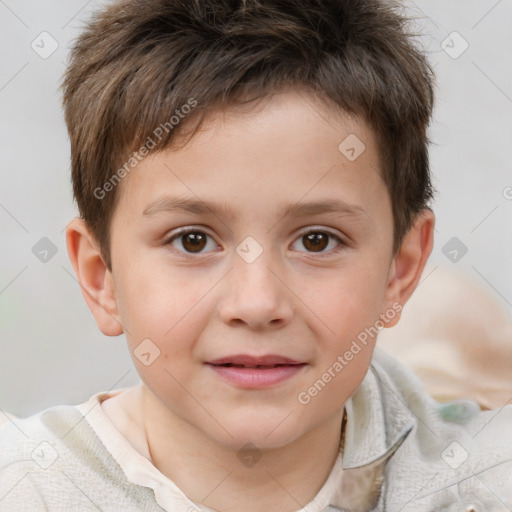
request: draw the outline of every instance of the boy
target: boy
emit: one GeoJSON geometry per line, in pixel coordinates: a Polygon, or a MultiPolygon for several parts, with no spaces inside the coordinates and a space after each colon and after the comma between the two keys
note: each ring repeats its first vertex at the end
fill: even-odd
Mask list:
{"type": "Polygon", "coordinates": [[[257,1],[197,0],[126,0],[111,4],[92,21],[75,46],[64,83],[64,105],[71,142],[73,189],[81,214],[67,229],[68,251],[85,298],[102,333],[113,336],[125,334],[142,383],[137,387],[98,394],[80,406],[61,406],[0,427],[0,510],[140,510],[250,512],[409,510],[508,510],[512,505],[512,407],[480,413],[470,401],[439,409],[409,370],[374,348],[379,329],[397,324],[402,308],[416,287],[433,245],[434,216],[428,206],[431,196],[426,133],[433,102],[431,69],[406,34],[399,9],[378,0],[257,1]]]}

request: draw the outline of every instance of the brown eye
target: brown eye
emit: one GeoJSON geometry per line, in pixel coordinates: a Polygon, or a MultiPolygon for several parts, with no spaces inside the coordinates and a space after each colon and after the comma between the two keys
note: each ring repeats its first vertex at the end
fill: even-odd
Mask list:
{"type": "Polygon", "coordinates": [[[315,252],[320,252],[324,250],[327,246],[329,241],[329,235],[325,233],[319,232],[310,232],[312,233],[305,234],[302,238],[303,243],[304,247],[309,250],[315,252]]]}
{"type": "Polygon", "coordinates": [[[206,239],[207,235],[203,233],[199,232],[190,232],[185,234],[181,235],[182,245],[186,251],[191,252],[200,252],[206,245],[206,239]]]}
{"type": "Polygon", "coordinates": [[[189,254],[205,254],[214,250],[219,248],[212,237],[206,233],[198,230],[188,229],[190,230],[183,230],[171,236],[165,241],[165,245],[169,247],[173,253],[176,253],[186,257],[189,254]]]}
{"type": "Polygon", "coordinates": [[[315,253],[319,256],[331,256],[345,248],[347,244],[336,234],[327,231],[315,230],[311,229],[297,238],[293,245],[293,249],[299,252],[313,254],[315,253]]]}

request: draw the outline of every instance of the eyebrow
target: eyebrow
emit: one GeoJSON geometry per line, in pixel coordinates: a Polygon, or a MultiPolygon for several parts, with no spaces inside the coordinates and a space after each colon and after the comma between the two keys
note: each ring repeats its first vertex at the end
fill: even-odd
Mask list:
{"type": "MultiPolygon", "coordinates": [[[[235,215],[231,207],[226,203],[221,203],[181,197],[174,197],[166,196],[158,199],[145,208],[143,212],[143,216],[152,216],[161,213],[186,213],[202,215],[212,214],[227,218],[235,218],[235,215]]],[[[291,216],[294,217],[304,217],[325,214],[333,214],[337,216],[342,216],[351,217],[355,220],[362,221],[370,219],[368,213],[359,205],[347,203],[346,201],[339,199],[326,199],[326,200],[296,203],[287,205],[279,212],[281,217],[291,216]]]]}

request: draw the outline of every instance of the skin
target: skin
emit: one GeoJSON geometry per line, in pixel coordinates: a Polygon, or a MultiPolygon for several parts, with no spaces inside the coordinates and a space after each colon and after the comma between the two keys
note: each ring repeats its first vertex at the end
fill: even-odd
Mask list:
{"type": "MultiPolygon", "coordinates": [[[[393,219],[389,193],[379,173],[379,160],[373,135],[361,119],[336,114],[305,93],[283,91],[242,114],[233,110],[215,112],[186,147],[150,153],[123,182],[111,227],[112,273],[104,266],[96,242],[81,219],[75,219],[67,229],[68,250],[85,298],[102,332],[113,337],[125,332],[131,353],[148,337],[161,353],[149,367],[132,358],[143,382],[140,401],[134,400],[130,412],[147,436],[154,465],[193,499],[222,512],[239,511],[241,501],[246,512],[298,510],[312,500],[328,477],[337,456],[344,403],[362,381],[370,365],[375,337],[306,405],[299,402],[298,394],[309,389],[349,348],[359,333],[407,301],[417,284],[432,248],[434,216],[429,209],[419,214],[398,255],[392,255],[393,219]],[[240,352],[253,355],[278,354],[307,363],[297,375],[268,389],[247,391],[223,380],[204,362],[240,352]],[[142,212],[165,195],[225,203],[233,211],[202,214],[162,211],[146,216],[142,212]],[[283,216],[281,210],[288,205],[335,198],[359,206],[364,212],[358,218],[340,213],[283,216]],[[189,226],[211,236],[200,253],[189,253],[190,245],[181,237],[168,241],[178,228],[189,226]],[[337,147],[351,133],[365,143],[365,151],[352,162],[337,147]],[[255,239],[263,251],[256,260],[248,264],[235,250],[248,235],[255,239]],[[303,231],[335,234],[319,252],[302,238],[303,231]],[[262,457],[251,468],[241,463],[237,455],[249,441],[262,457]]],[[[385,326],[397,324],[400,315],[397,311],[385,326]]]]}

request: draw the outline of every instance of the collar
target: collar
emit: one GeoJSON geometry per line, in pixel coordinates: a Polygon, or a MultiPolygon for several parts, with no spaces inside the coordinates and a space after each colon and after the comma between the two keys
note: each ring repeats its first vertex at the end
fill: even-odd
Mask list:
{"type": "MultiPolygon", "coordinates": [[[[390,457],[411,431],[416,423],[416,419],[402,397],[405,387],[398,387],[394,377],[403,373],[394,360],[380,349],[376,347],[368,372],[360,385],[345,404],[347,416],[343,457],[343,468],[348,470],[383,461],[390,457]]],[[[408,382],[409,386],[413,383],[408,382]]]]}

